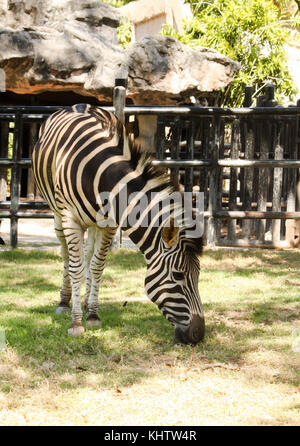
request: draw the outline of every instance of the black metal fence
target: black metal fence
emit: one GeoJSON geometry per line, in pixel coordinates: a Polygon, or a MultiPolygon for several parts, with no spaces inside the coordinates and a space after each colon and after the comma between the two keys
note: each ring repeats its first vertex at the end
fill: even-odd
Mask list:
{"type": "MultiPolygon", "coordinates": [[[[146,115],[157,115],[157,139],[155,164],[169,168],[175,181],[180,181],[187,191],[197,190],[204,193],[206,227],[205,238],[209,245],[280,247],[294,247],[298,245],[300,214],[300,139],[299,130],[300,100],[295,107],[278,107],[274,101],[273,90],[269,87],[263,99],[258,99],[257,106],[234,109],[213,107],[183,106],[178,107],[150,106],[125,106],[124,87],[115,90],[115,107],[104,107],[115,111],[129,125],[129,116],[146,115]]],[[[11,223],[10,240],[11,247],[17,247],[18,222],[20,218],[53,218],[47,205],[34,189],[31,168],[31,152],[37,137],[39,125],[50,114],[63,107],[55,106],[0,106],[0,219],[9,218],[11,223]]],[[[249,90],[246,96],[249,101],[249,90]]]]}

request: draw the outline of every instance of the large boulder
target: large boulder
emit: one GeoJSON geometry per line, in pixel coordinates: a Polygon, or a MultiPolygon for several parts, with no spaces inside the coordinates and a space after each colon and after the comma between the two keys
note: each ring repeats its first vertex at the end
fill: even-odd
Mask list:
{"type": "Polygon", "coordinates": [[[6,77],[6,90],[19,94],[37,94],[48,91],[71,91],[81,95],[95,97],[101,102],[111,102],[113,91],[114,81],[121,69],[128,71],[128,96],[137,104],[176,104],[190,101],[191,96],[198,98],[212,96],[215,92],[228,85],[239,68],[239,64],[211,49],[201,48],[195,50],[170,37],[147,37],[129,47],[125,52],[117,42],[117,29],[121,18],[119,10],[97,0],[0,0],[0,68],[4,70],[6,77]]]}
{"type": "Polygon", "coordinates": [[[69,0],[0,0],[0,25],[0,66],[6,73],[6,89],[18,94],[38,94],[46,91],[61,90],[70,90],[79,94],[96,96],[101,101],[110,101],[114,84],[115,72],[123,61],[124,53],[117,40],[117,30],[120,20],[120,15],[117,9],[99,1],[69,0]],[[97,92],[93,87],[95,76],[97,80],[97,92]],[[5,2],[9,8],[4,7],[5,2]]]}
{"type": "MultiPolygon", "coordinates": [[[[195,50],[171,37],[165,36],[157,36],[155,37],[147,37],[132,45],[126,52],[126,61],[128,69],[128,97],[132,99],[135,104],[146,105],[152,104],[175,105],[199,101],[205,105],[214,103],[216,96],[216,92],[227,86],[232,80],[234,75],[239,68],[239,64],[212,49],[202,47],[195,50]]],[[[153,152],[156,145],[157,116],[138,115],[137,119],[139,127],[139,137],[135,140],[144,150],[153,152]]]]}
{"type": "Polygon", "coordinates": [[[134,102],[142,104],[146,103],[172,105],[184,102],[190,102],[191,95],[195,98],[208,97],[230,84],[234,75],[241,65],[212,49],[201,47],[195,50],[174,38],[167,36],[156,36],[154,37],[147,37],[131,46],[126,52],[126,62],[128,66],[128,96],[132,98],[134,102]]]}

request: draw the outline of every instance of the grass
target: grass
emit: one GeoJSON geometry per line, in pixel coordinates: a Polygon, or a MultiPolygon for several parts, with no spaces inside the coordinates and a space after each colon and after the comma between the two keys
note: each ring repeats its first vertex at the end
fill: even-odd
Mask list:
{"type": "Polygon", "coordinates": [[[297,251],[229,250],[205,251],[201,263],[202,267],[199,285],[206,316],[206,336],[204,342],[193,348],[174,343],[172,328],[159,311],[144,295],[145,264],[142,255],[136,252],[122,250],[115,254],[109,254],[102,282],[100,312],[102,323],[101,329],[88,329],[82,337],[74,339],[66,335],[70,322],[69,315],[56,315],[55,309],[58,302],[62,268],[61,258],[54,251],[0,251],[0,331],[5,332],[7,347],[0,352],[0,425],[262,425],[300,425],[300,355],[299,351],[300,323],[299,317],[300,257],[297,251]]]}

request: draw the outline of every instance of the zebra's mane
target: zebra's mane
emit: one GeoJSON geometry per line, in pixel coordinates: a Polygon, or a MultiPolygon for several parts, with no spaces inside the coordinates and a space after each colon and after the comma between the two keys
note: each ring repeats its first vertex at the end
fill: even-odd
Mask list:
{"type": "MultiPolygon", "coordinates": [[[[133,170],[137,169],[138,165],[142,173],[142,178],[146,181],[153,181],[158,185],[165,185],[164,189],[161,196],[165,196],[175,192],[181,192],[178,186],[173,183],[171,177],[167,170],[158,166],[154,166],[152,162],[155,158],[151,153],[143,151],[140,145],[128,138],[129,149],[131,157],[130,162],[133,170]]],[[[202,255],[203,249],[203,241],[202,237],[186,237],[184,228],[182,232],[183,238],[183,246],[187,255],[191,257],[197,257],[202,255]]],[[[195,212],[193,210],[193,218],[196,218],[195,212]]],[[[173,209],[176,215],[177,210],[173,209]]]]}
{"type": "Polygon", "coordinates": [[[177,190],[171,179],[170,175],[166,169],[158,166],[153,166],[152,161],[156,158],[150,153],[144,151],[140,145],[133,141],[127,136],[130,154],[130,164],[133,170],[140,169],[142,179],[147,182],[153,180],[158,185],[164,185],[169,194],[177,190]]]}
{"type": "MultiPolygon", "coordinates": [[[[130,162],[134,170],[140,165],[139,169],[142,169],[142,176],[145,181],[153,181],[157,186],[164,185],[161,195],[162,199],[174,192],[179,192],[182,194],[178,186],[173,183],[170,175],[166,169],[158,166],[153,166],[152,161],[155,157],[150,153],[145,153],[140,146],[133,141],[129,141],[129,148],[131,156],[130,162]]],[[[187,256],[188,256],[192,259],[202,255],[203,247],[203,242],[202,237],[191,237],[186,235],[185,231],[190,224],[186,221],[183,221],[183,227],[181,233],[182,246],[187,256]]],[[[173,215],[179,215],[183,210],[177,207],[173,207],[173,215]]],[[[196,212],[192,211],[193,219],[196,219],[196,212]]]]}
{"type": "Polygon", "coordinates": [[[91,114],[98,120],[101,122],[106,121],[107,125],[112,125],[112,119],[115,121],[111,127],[119,134],[120,140],[120,144],[122,147],[124,156],[128,159],[133,170],[138,170],[141,174],[142,179],[147,182],[152,180],[156,180],[158,186],[161,185],[165,185],[169,190],[171,192],[175,191],[175,185],[173,185],[169,174],[166,169],[151,165],[154,158],[149,152],[145,152],[142,147],[130,138],[128,133],[122,123],[116,115],[101,108],[90,104],[76,104],[69,108],[71,111],[83,114],[91,114]]]}

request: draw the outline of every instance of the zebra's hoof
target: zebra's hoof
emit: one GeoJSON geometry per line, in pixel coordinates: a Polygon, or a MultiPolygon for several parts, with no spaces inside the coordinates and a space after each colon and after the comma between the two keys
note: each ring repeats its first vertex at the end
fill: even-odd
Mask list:
{"type": "Polygon", "coordinates": [[[100,327],[101,325],[101,321],[97,315],[93,314],[88,316],[86,321],[86,325],[90,327],[100,327]]]}
{"type": "Polygon", "coordinates": [[[70,307],[66,306],[58,306],[56,309],[56,314],[68,313],[72,312],[71,311],[70,307]]]}
{"type": "Polygon", "coordinates": [[[75,337],[83,334],[84,332],[84,327],[81,325],[74,325],[76,326],[71,326],[68,330],[68,335],[75,337]]]}

